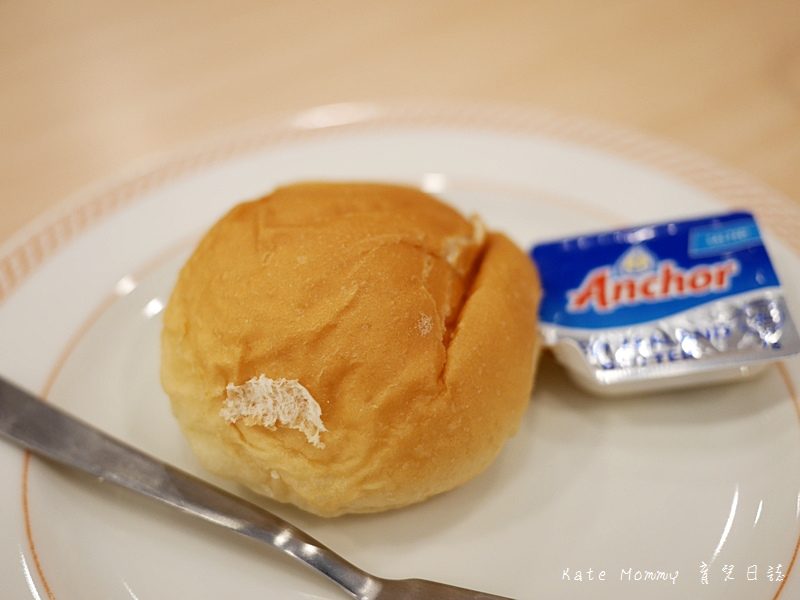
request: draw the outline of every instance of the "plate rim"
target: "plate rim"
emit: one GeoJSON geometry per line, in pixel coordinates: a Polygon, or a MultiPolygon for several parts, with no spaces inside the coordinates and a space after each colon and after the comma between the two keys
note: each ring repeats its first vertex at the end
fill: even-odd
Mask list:
{"type": "Polygon", "coordinates": [[[180,146],[145,157],[63,198],[15,232],[0,245],[0,307],[41,265],[80,235],[148,193],[190,174],[253,153],[286,144],[386,130],[433,129],[485,131],[489,133],[541,137],[607,153],[676,178],[704,191],[731,208],[746,208],[754,213],[760,225],[799,255],[800,208],[786,196],[744,172],[696,150],[633,128],[581,115],[558,112],[541,107],[469,102],[443,102],[425,101],[388,103],[344,102],[277,114],[198,138],[180,146]]]}

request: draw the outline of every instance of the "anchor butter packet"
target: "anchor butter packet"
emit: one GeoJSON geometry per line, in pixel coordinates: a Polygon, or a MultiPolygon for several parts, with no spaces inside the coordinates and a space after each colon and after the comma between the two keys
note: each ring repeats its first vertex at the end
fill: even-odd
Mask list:
{"type": "Polygon", "coordinates": [[[599,394],[637,392],[738,379],[755,374],[775,360],[800,352],[800,340],[786,305],[785,297],[752,213],[736,212],[699,219],[654,224],[559,240],[537,245],[530,252],[540,271],[544,291],[539,314],[541,336],[579,386],[599,394]]]}

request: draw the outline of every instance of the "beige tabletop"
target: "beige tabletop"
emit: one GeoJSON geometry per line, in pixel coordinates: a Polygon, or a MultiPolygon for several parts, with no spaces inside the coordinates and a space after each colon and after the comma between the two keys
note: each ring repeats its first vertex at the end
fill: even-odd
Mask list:
{"type": "Polygon", "coordinates": [[[335,102],[420,100],[497,102],[585,116],[628,127],[698,150],[753,176],[795,202],[800,202],[800,4],[797,0],[663,1],[438,1],[356,2],[221,0],[104,0],[40,1],[0,2],[0,180],[2,184],[0,243],[63,198],[146,157],[170,151],[214,133],[277,114],[335,102]]]}

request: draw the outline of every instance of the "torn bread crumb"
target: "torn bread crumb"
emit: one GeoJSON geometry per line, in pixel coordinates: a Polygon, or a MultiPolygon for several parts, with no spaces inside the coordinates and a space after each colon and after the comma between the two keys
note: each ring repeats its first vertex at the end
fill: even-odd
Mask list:
{"type": "Polygon", "coordinates": [[[472,216],[469,220],[472,227],[472,236],[461,235],[448,237],[443,240],[443,252],[445,260],[454,268],[458,270],[461,259],[462,253],[465,249],[476,246],[481,246],[485,243],[486,235],[486,229],[484,224],[478,216],[472,216]]]}
{"type": "Polygon", "coordinates": [[[321,408],[305,387],[296,380],[289,380],[282,378],[275,381],[263,375],[253,378],[241,385],[228,384],[226,388],[226,397],[219,414],[229,423],[241,422],[248,426],[262,426],[274,430],[279,425],[295,429],[304,433],[309,443],[320,449],[326,447],[320,440],[321,432],[327,431],[321,419],[321,408]]]}

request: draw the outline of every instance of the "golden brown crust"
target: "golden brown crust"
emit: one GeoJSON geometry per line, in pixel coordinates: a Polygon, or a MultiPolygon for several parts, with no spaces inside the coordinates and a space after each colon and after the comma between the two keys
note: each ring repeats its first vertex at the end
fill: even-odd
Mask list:
{"type": "Polygon", "coordinates": [[[162,381],[176,416],[200,461],[211,471],[242,482],[257,491],[323,515],[374,511],[406,505],[462,484],[483,470],[518,426],[531,392],[537,351],[536,314],[540,286],[531,260],[503,235],[487,233],[432,197],[410,188],[375,184],[305,184],[285,187],[264,198],[237,206],[210,230],[182,270],[165,314],[162,341],[162,381]],[[260,376],[299,381],[319,404],[324,428],[317,448],[297,429],[228,423],[220,415],[228,384],[239,385],[260,376]]]}

